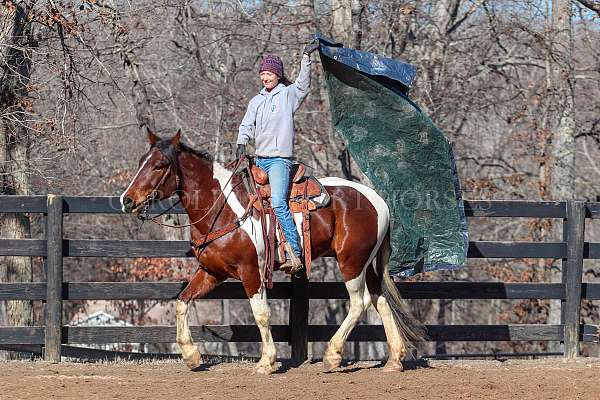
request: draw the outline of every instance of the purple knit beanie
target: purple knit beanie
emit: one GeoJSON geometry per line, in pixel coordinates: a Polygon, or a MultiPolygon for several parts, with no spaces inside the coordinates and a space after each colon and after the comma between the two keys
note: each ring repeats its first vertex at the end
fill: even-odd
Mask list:
{"type": "Polygon", "coordinates": [[[283,78],[283,63],[281,59],[275,55],[267,54],[262,57],[260,62],[259,69],[259,73],[263,71],[268,71],[276,74],[279,78],[283,78]]]}

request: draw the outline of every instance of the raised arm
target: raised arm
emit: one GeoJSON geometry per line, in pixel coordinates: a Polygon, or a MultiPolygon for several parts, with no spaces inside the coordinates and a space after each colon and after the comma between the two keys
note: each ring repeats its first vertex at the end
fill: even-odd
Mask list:
{"type": "Polygon", "coordinates": [[[309,92],[310,84],[310,68],[311,62],[310,57],[312,53],[318,49],[320,45],[318,39],[314,39],[304,47],[301,63],[301,68],[298,76],[295,82],[290,87],[288,92],[289,96],[288,98],[292,106],[292,110],[295,112],[309,92]]]}
{"type": "Polygon", "coordinates": [[[295,112],[305,98],[309,91],[310,85],[310,67],[311,63],[310,56],[306,54],[303,54],[301,62],[301,66],[299,74],[297,78],[294,83],[290,85],[288,93],[289,93],[289,100],[292,106],[293,111],[295,112]]]}

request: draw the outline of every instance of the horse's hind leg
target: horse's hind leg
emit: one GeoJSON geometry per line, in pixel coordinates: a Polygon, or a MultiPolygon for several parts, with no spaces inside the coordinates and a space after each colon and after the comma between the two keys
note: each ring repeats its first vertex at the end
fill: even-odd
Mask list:
{"type": "Polygon", "coordinates": [[[188,368],[193,369],[199,367],[201,363],[201,358],[200,353],[197,347],[193,342],[189,328],[188,321],[188,311],[190,301],[203,296],[210,292],[213,288],[223,281],[207,273],[203,270],[198,270],[184,290],[179,296],[176,307],[176,311],[177,343],[183,358],[188,368]]]}
{"type": "Polygon", "coordinates": [[[389,353],[388,360],[384,368],[385,371],[401,371],[403,368],[401,361],[404,357],[406,353],[405,343],[392,313],[392,311],[385,297],[381,295],[381,283],[382,277],[376,275],[372,265],[368,268],[366,277],[367,287],[365,294],[365,302],[369,301],[374,306],[381,317],[388,345],[388,351],[389,353]],[[368,301],[367,297],[371,297],[368,301]]]}
{"type": "Polygon", "coordinates": [[[365,309],[365,305],[363,300],[365,288],[365,272],[363,271],[359,276],[344,283],[349,293],[350,303],[350,310],[340,327],[331,339],[323,358],[324,369],[328,371],[338,367],[341,363],[343,347],[351,331],[354,327],[365,309]]]}
{"type": "Polygon", "coordinates": [[[371,296],[371,302],[381,317],[384,327],[388,344],[389,357],[385,367],[385,371],[400,371],[404,368],[401,362],[406,354],[406,343],[408,338],[415,340],[422,340],[424,334],[419,326],[408,326],[411,322],[408,314],[402,311],[401,299],[393,281],[389,275],[388,266],[391,250],[389,232],[385,236],[376,256],[376,265],[371,264],[367,269],[366,274],[367,289],[371,296]]]}

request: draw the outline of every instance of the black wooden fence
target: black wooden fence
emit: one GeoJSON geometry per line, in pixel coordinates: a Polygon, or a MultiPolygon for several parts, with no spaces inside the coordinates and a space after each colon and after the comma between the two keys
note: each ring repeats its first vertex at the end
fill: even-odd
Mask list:
{"type": "MultiPolygon", "coordinates": [[[[0,239],[0,256],[32,256],[45,257],[48,282],[0,284],[0,300],[40,300],[46,302],[45,325],[26,327],[0,327],[0,345],[43,345],[46,360],[60,361],[61,344],[108,343],[174,343],[177,329],[173,326],[95,327],[63,326],[61,303],[65,300],[121,300],[142,299],[165,300],[176,299],[186,282],[67,282],[63,280],[62,267],[63,257],[191,257],[191,249],[188,241],[85,240],[63,238],[62,231],[64,213],[121,213],[117,197],[74,197],[49,195],[45,196],[0,196],[0,212],[43,213],[46,221],[46,239],[0,239]]],[[[585,218],[600,218],[600,203],[504,201],[465,201],[465,211],[473,224],[473,218],[488,217],[510,217],[555,218],[563,220],[563,242],[525,242],[471,241],[469,247],[468,258],[547,258],[562,259],[563,267],[562,283],[421,282],[396,284],[404,298],[413,299],[561,299],[562,324],[454,325],[431,325],[426,328],[430,339],[439,341],[564,341],[564,357],[578,357],[580,341],[596,341],[596,326],[580,324],[581,299],[600,300],[600,284],[582,283],[583,259],[600,259],[600,243],[584,243],[585,218]]],[[[308,325],[309,299],[346,299],[348,295],[342,282],[308,282],[302,279],[294,279],[290,282],[277,282],[267,296],[271,299],[290,299],[289,325],[273,325],[272,330],[274,341],[290,343],[293,359],[297,362],[307,359],[307,343],[328,341],[339,326],[332,325],[308,325]]],[[[252,325],[208,325],[191,327],[193,337],[199,341],[259,342],[261,338],[257,327],[252,325]]],[[[385,341],[382,325],[358,325],[349,337],[349,341],[385,341]]],[[[245,294],[240,283],[227,281],[206,297],[212,299],[245,299],[245,294]]],[[[163,210],[167,201],[155,206],[154,211],[163,210]]],[[[182,213],[182,209],[176,207],[173,212],[182,213]]]]}

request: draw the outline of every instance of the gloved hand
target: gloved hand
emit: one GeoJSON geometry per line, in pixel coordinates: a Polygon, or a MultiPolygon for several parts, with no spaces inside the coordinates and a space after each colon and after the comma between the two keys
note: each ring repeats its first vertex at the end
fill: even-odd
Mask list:
{"type": "Polygon", "coordinates": [[[311,55],[311,53],[318,49],[320,45],[318,40],[317,39],[313,39],[311,42],[306,45],[303,51],[303,54],[305,54],[309,56],[311,55]]]}
{"type": "Polygon", "coordinates": [[[245,156],[246,152],[245,148],[246,146],[242,144],[238,144],[237,146],[236,155],[236,159],[240,159],[243,156],[245,156]]]}

